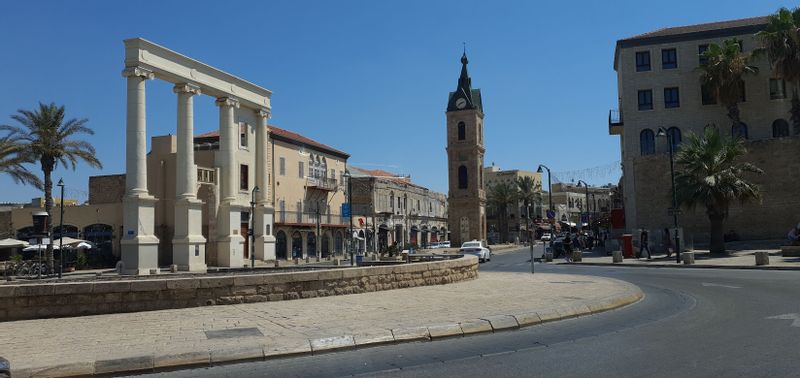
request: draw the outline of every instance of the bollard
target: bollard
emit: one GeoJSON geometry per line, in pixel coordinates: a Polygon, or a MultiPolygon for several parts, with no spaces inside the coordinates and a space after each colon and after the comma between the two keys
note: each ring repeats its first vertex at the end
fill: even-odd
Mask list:
{"type": "Polygon", "coordinates": [[[305,260],[306,263],[309,263],[310,262],[310,258],[308,255],[305,260]]]}
{"type": "Polygon", "coordinates": [[[279,266],[280,268],[280,264],[279,260],[276,259],[274,262],[274,267],[278,268],[279,266]]]}
{"type": "Polygon", "coordinates": [[[582,252],[578,250],[576,250],[572,252],[572,261],[575,262],[582,262],[582,252]]]}
{"type": "Polygon", "coordinates": [[[300,259],[299,258],[295,258],[294,260],[294,264],[297,265],[299,265],[300,261],[300,259]]]}
{"type": "Polygon", "coordinates": [[[694,253],[692,252],[685,252],[681,253],[681,258],[684,264],[687,265],[691,265],[695,264],[695,260],[694,253]]]}
{"type": "Polygon", "coordinates": [[[759,266],[764,265],[769,265],[769,256],[768,252],[764,251],[758,251],[754,253],[755,257],[755,265],[759,266]]]}
{"type": "Polygon", "coordinates": [[[318,255],[316,258],[316,262],[320,262],[321,259],[318,255]]]}
{"type": "Polygon", "coordinates": [[[178,266],[176,264],[172,264],[171,266],[170,264],[170,272],[172,273],[176,273],[178,270],[178,266]]]}
{"type": "Polygon", "coordinates": [[[333,265],[338,266],[342,265],[341,264],[341,259],[337,258],[334,258],[333,261],[333,265]]]}
{"type": "Polygon", "coordinates": [[[623,255],[621,250],[617,250],[612,252],[612,262],[615,263],[622,263],[623,261],[623,255]]]}

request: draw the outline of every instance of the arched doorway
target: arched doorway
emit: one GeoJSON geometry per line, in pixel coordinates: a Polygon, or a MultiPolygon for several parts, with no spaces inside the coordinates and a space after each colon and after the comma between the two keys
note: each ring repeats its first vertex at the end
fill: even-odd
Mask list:
{"type": "MultiPolygon", "coordinates": [[[[66,237],[75,238],[75,239],[79,238],[79,230],[77,226],[71,225],[63,225],[63,231],[64,229],[63,236],[66,237]]],[[[53,228],[53,238],[55,239],[59,238],[62,234],[62,229],[60,225],[53,228]]]]}
{"type": "Polygon", "coordinates": [[[285,232],[281,230],[277,232],[276,237],[276,259],[287,259],[287,237],[285,232]]]}
{"type": "Polygon", "coordinates": [[[385,224],[381,224],[378,229],[378,251],[382,252],[385,251],[388,247],[388,233],[389,227],[385,224]]]}
{"type": "Polygon", "coordinates": [[[366,239],[364,230],[360,230],[358,233],[358,240],[356,245],[358,246],[358,247],[356,252],[364,252],[366,247],[366,239]]]}
{"type": "Polygon", "coordinates": [[[437,228],[438,227],[432,227],[430,235],[430,243],[435,243],[439,241],[438,239],[439,239],[438,235],[439,231],[437,228]]]}
{"type": "Polygon", "coordinates": [[[311,232],[307,233],[306,250],[307,257],[316,257],[316,237],[315,233],[311,232]]]}
{"type": "Polygon", "coordinates": [[[409,243],[413,245],[417,246],[419,245],[418,238],[419,230],[417,226],[411,226],[410,231],[410,239],[409,243]]]}
{"type": "Polygon", "coordinates": [[[427,248],[428,244],[429,232],[427,226],[422,226],[420,246],[423,248],[427,248]]]}
{"type": "Polygon", "coordinates": [[[321,249],[322,257],[324,258],[329,256],[330,254],[330,239],[329,235],[326,233],[322,235],[321,242],[321,249]]]}
{"type": "Polygon", "coordinates": [[[292,258],[301,258],[302,256],[303,249],[302,242],[302,238],[301,234],[297,231],[295,231],[292,235],[292,258]]]}

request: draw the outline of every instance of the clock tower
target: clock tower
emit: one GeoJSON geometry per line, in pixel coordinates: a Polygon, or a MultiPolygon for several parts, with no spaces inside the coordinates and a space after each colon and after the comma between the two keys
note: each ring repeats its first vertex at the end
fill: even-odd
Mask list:
{"type": "Polygon", "coordinates": [[[448,200],[448,220],[453,246],[459,246],[464,242],[472,240],[486,241],[486,196],[483,183],[483,164],[484,158],[483,121],[484,117],[480,89],[471,89],[471,80],[467,71],[468,60],[465,52],[461,58],[462,67],[456,90],[450,93],[446,112],[447,126],[448,179],[449,183],[448,200]]]}

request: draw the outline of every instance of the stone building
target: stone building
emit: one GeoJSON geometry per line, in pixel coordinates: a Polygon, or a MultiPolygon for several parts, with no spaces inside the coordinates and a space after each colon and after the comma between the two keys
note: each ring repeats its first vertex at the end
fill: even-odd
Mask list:
{"type": "Polygon", "coordinates": [[[409,244],[423,248],[434,242],[449,240],[447,197],[443,194],[435,192],[413,183],[408,176],[401,176],[382,170],[373,170],[351,167],[353,198],[354,228],[360,251],[383,251],[396,243],[401,247],[409,244]]]}
{"type": "MultiPolygon", "coordinates": [[[[597,216],[610,211],[612,207],[611,195],[614,189],[613,185],[606,185],[598,187],[588,187],[588,203],[587,200],[587,190],[585,187],[576,185],[571,183],[556,183],[551,185],[553,189],[552,197],[555,213],[555,219],[558,221],[567,222],[573,226],[578,227],[582,224],[581,215],[588,212],[592,216],[597,216]]],[[[544,202],[549,201],[549,197],[546,192],[542,197],[544,202]]]]}
{"type": "MultiPolygon", "coordinates": [[[[531,209],[526,209],[523,202],[519,201],[515,206],[508,207],[506,215],[509,223],[509,240],[514,241],[517,237],[521,241],[527,241],[528,219],[528,214],[530,214],[532,226],[535,222],[536,218],[540,218],[542,213],[542,204],[538,202],[531,205],[531,209]]],[[[500,182],[504,182],[513,185],[519,178],[526,177],[532,177],[536,189],[541,195],[541,173],[515,169],[509,170],[502,170],[493,164],[483,169],[485,192],[490,193],[492,186],[500,182]]],[[[490,205],[487,209],[487,223],[489,239],[497,241],[502,226],[497,211],[493,209],[490,205]]]]}
{"type": "Polygon", "coordinates": [[[483,123],[484,116],[480,90],[471,88],[471,80],[467,71],[468,60],[465,52],[461,58],[462,67],[456,90],[450,93],[446,112],[447,124],[447,145],[449,190],[448,195],[448,225],[456,230],[450,234],[454,245],[459,245],[468,240],[486,240],[486,195],[483,181],[484,154],[483,123]]]}
{"type": "MultiPolygon", "coordinates": [[[[732,127],[726,116],[726,109],[701,88],[698,70],[702,56],[709,43],[721,44],[725,39],[736,38],[741,42],[743,52],[749,53],[760,46],[754,34],[766,27],[766,16],[662,29],[617,41],[613,64],[618,78],[619,109],[609,113],[609,133],[620,137],[623,172],[622,182],[626,229],[631,232],[644,227],[653,230],[672,226],[673,220],[668,211],[671,206],[668,142],[678,149],[688,133],[701,134],[706,127],[713,127],[730,136],[743,138],[748,152],[745,159],[764,170],[765,174],[750,178],[762,188],[763,202],[746,205],[733,204],[725,223],[726,230],[733,230],[743,239],[768,239],[783,238],[790,226],[797,223],[800,211],[797,174],[800,170],[800,138],[790,130],[789,113],[792,91],[800,89],[774,75],[765,57],[751,62],[760,69],[758,74],[745,76],[740,106],[742,126],[732,127]],[[667,136],[658,137],[658,128],[665,128],[667,136]]],[[[694,211],[683,210],[678,220],[689,240],[708,241],[709,221],[702,208],[694,211]]]]}

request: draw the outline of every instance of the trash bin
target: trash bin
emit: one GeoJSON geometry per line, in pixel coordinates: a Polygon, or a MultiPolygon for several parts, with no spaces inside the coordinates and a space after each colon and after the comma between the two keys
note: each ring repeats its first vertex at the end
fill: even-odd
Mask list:
{"type": "Polygon", "coordinates": [[[632,258],[634,257],[633,246],[632,239],[633,241],[633,235],[631,234],[623,234],[622,237],[622,250],[624,258],[632,258]]]}

